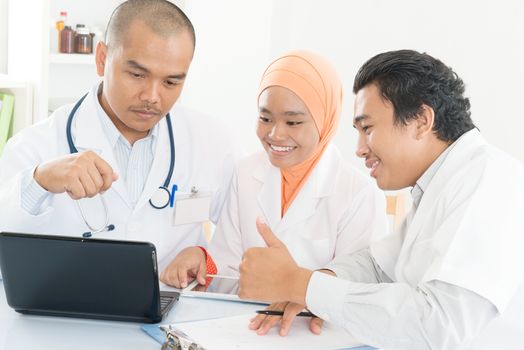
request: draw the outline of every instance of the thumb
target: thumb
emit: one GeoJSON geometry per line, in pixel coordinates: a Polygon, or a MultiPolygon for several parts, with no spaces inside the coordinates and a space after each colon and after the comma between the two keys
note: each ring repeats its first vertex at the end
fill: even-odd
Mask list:
{"type": "Polygon", "coordinates": [[[259,233],[265,242],[268,247],[277,247],[282,245],[282,243],[274,234],[261,217],[257,217],[256,222],[257,229],[259,233]]]}
{"type": "Polygon", "coordinates": [[[310,321],[310,325],[309,327],[312,333],[317,334],[317,335],[321,333],[323,324],[324,322],[323,320],[317,317],[312,317],[310,321]]]}

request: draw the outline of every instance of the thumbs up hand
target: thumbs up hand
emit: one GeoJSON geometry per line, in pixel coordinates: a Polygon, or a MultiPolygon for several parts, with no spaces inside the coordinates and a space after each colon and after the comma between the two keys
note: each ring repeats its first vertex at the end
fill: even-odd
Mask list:
{"type": "Polygon", "coordinates": [[[275,235],[263,220],[261,217],[257,217],[256,226],[257,226],[257,230],[265,242],[268,248],[269,247],[276,247],[274,248],[283,247],[287,252],[287,248],[285,246],[275,235]]]}
{"type": "Polygon", "coordinates": [[[300,268],[293,259],[284,243],[279,240],[261,218],[257,218],[257,230],[265,242],[268,247],[262,248],[250,248],[244,254],[240,268],[239,294],[240,298],[245,299],[260,300],[268,302],[289,301],[304,305],[307,285],[311,276],[312,272],[306,269],[300,268]]]}

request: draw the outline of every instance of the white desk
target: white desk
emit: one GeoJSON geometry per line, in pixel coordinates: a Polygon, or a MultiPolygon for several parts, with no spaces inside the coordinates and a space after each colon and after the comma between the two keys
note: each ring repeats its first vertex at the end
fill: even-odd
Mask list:
{"type": "MultiPolygon", "coordinates": [[[[93,350],[106,349],[147,350],[151,349],[159,350],[160,346],[156,341],[141,330],[142,323],[134,323],[66,318],[23,315],[16,312],[7,305],[3,284],[0,280],[0,350],[31,350],[46,349],[60,350],[64,349],[73,350],[89,349],[93,350]]],[[[212,318],[222,316],[233,316],[251,312],[262,307],[259,305],[182,297],[176,305],[164,319],[162,323],[173,323],[179,321],[212,318]]]]}
{"type": "MultiPolygon", "coordinates": [[[[23,315],[16,312],[7,305],[3,283],[0,279],[0,350],[37,350],[41,349],[66,350],[94,350],[113,349],[132,350],[136,349],[145,350],[160,350],[160,345],[140,328],[143,324],[137,323],[41,316],[23,315]]],[[[232,302],[189,297],[181,297],[179,301],[164,319],[161,324],[239,315],[253,312],[264,307],[260,305],[237,302],[232,302]]],[[[368,350],[371,348],[363,347],[357,349],[368,350]]]]}

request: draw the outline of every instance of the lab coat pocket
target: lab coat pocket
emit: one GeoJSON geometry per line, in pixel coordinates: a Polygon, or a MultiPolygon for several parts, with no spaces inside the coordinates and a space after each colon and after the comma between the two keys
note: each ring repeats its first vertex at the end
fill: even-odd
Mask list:
{"type": "Polygon", "coordinates": [[[177,196],[174,204],[173,219],[173,225],[176,226],[194,223],[200,223],[209,220],[212,197],[212,192],[204,192],[206,193],[190,194],[177,194],[177,196]]]}

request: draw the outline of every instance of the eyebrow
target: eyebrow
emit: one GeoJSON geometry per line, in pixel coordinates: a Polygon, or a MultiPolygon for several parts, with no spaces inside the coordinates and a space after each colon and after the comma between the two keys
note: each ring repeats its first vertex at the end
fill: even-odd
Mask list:
{"type": "MultiPolygon", "coordinates": [[[[285,111],[284,114],[286,116],[296,116],[300,115],[302,116],[306,114],[305,112],[293,110],[289,110],[291,111],[285,111]]],[[[271,115],[272,113],[271,111],[264,107],[260,107],[259,109],[260,113],[267,114],[271,115]]]]}
{"type": "Polygon", "coordinates": [[[284,114],[284,115],[289,116],[305,115],[305,113],[301,111],[286,111],[284,114]]]}
{"type": "Polygon", "coordinates": [[[353,127],[356,128],[357,128],[357,124],[359,124],[363,121],[370,118],[368,115],[363,114],[355,117],[353,123],[353,127]]]}
{"type": "MultiPolygon", "coordinates": [[[[134,60],[128,60],[126,63],[127,65],[144,72],[148,73],[151,71],[145,67],[134,60]]],[[[181,80],[185,79],[186,75],[186,73],[182,73],[178,74],[173,74],[168,76],[167,78],[173,79],[177,79],[181,80]]]]}
{"type": "Polygon", "coordinates": [[[271,111],[270,112],[267,108],[263,107],[260,107],[259,109],[260,113],[267,114],[271,115],[272,114],[271,111]]]}

